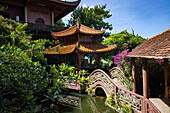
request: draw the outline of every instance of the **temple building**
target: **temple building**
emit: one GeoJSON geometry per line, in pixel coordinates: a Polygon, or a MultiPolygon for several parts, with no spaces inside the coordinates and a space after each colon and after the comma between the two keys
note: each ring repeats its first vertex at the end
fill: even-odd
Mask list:
{"type": "Polygon", "coordinates": [[[0,0],[0,15],[2,15],[6,18],[9,18],[15,20],[19,22],[25,22],[38,24],[53,25],[54,25],[54,23],[66,15],[71,12],[79,5],[80,1],[81,0],[78,0],[74,2],[70,2],[58,0],[0,0]]]}
{"type": "MultiPolygon", "coordinates": [[[[104,30],[96,30],[88,27],[77,22],[77,24],[63,31],[57,32],[51,32],[52,36],[57,40],[63,41],[62,42],[62,43],[51,48],[52,49],[46,50],[45,51],[46,55],[48,59],[48,62],[53,63],[61,63],[63,62],[74,66],[78,68],[78,70],[86,68],[100,68],[100,57],[105,53],[113,51],[116,47],[116,45],[111,46],[107,46],[100,43],[96,41],[97,39],[102,37],[105,32],[104,30]],[[88,63],[89,57],[92,57],[94,62],[94,58],[96,60],[95,65],[88,65],[88,63]]],[[[91,59],[90,64],[92,64],[92,60],[91,59]]]]}

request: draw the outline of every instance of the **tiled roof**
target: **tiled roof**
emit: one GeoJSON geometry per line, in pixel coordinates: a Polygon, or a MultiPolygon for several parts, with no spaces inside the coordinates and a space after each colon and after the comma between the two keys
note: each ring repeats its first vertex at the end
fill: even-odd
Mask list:
{"type": "Polygon", "coordinates": [[[78,43],[70,44],[65,45],[65,44],[58,45],[54,47],[49,50],[45,50],[45,53],[48,54],[67,54],[71,53],[76,49],[80,51],[80,52],[91,53],[98,53],[107,52],[111,51],[116,48],[116,45],[112,46],[108,46],[101,44],[97,42],[92,42],[94,43],[90,42],[82,42],[78,43]]]}
{"type": "Polygon", "coordinates": [[[82,52],[89,52],[94,53],[107,52],[111,51],[116,48],[116,45],[112,46],[108,46],[101,44],[97,42],[80,42],[79,45],[78,50],[82,52]]]}
{"type": "Polygon", "coordinates": [[[48,0],[50,1],[62,4],[71,5],[72,6],[73,5],[74,6],[79,4],[81,0],[79,0],[71,2],[67,1],[55,0],[48,0]]]}
{"type": "Polygon", "coordinates": [[[95,35],[103,35],[105,31],[103,30],[96,30],[89,27],[85,26],[81,24],[77,24],[63,31],[57,32],[51,32],[52,36],[56,39],[58,39],[60,37],[68,36],[78,33],[86,34],[95,35]]]}
{"type": "Polygon", "coordinates": [[[170,58],[170,29],[168,29],[168,30],[153,37],[149,38],[146,40],[141,44],[134,49],[128,56],[130,57],[134,57],[149,58],[159,59],[166,58],[170,58]]]}

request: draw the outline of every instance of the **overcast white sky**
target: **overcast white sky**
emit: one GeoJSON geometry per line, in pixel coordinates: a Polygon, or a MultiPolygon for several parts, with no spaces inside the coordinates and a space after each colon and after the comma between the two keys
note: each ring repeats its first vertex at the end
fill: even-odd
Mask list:
{"type": "MultiPolygon", "coordinates": [[[[107,4],[107,9],[109,9],[112,15],[112,17],[104,21],[108,21],[113,27],[112,33],[117,33],[123,30],[128,30],[130,33],[133,28],[135,32],[135,33],[145,38],[148,38],[158,34],[168,29],[170,29],[170,0],[81,0],[81,4],[80,2],[79,6],[88,6],[101,5],[107,4]]],[[[65,21],[66,23],[69,17],[70,19],[70,14],[63,18],[64,23],[65,21]]],[[[74,0],[69,0],[72,1],[76,1],[74,0]]]]}

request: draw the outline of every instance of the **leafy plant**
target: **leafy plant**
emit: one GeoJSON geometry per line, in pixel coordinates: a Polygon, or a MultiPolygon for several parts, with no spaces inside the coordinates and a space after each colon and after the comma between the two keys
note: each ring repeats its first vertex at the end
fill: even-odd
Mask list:
{"type": "MultiPolygon", "coordinates": [[[[122,31],[120,33],[112,34],[103,41],[102,43],[106,45],[112,45],[116,44],[117,46],[114,50],[114,51],[103,56],[104,59],[107,59],[107,61],[112,62],[113,60],[113,55],[116,55],[126,49],[127,46],[129,51],[129,52],[133,50],[131,49],[133,49],[138,45],[144,41],[145,39],[140,36],[139,35],[134,33],[134,30],[132,30],[132,33],[130,33],[126,30],[122,31]]],[[[111,65],[112,67],[115,65],[111,65]]]]}
{"type": "Polygon", "coordinates": [[[108,96],[106,100],[106,103],[110,104],[111,106],[115,105],[115,102],[113,96],[115,95],[112,94],[108,96]]]}
{"type": "Polygon", "coordinates": [[[123,105],[123,107],[121,108],[121,112],[124,113],[132,113],[132,110],[131,105],[127,104],[123,105]]]}
{"type": "Polygon", "coordinates": [[[53,109],[49,108],[51,104],[56,102],[56,98],[61,96],[61,94],[65,92],[66,88],[64,81],[67,81],[68,79],[63,77],[66,73],[71,79],[76,73],[76,68],[68,66],[64,64],[58,66],[54,65],[47,65],[46,60],[44,57],[44,51],[47,40],[30,40],[31,36],[25,33],[25,28],[28,24],[21,24],[9,19],[6,19],[0,16],[0,31],[1,29],[0,36],[1,41],[0,44],[0,107],[1,105],[0,112],[4,113],[11,112],[53,112],[53,109]]]}
{"type": "Polygon", "coordinates": [[[125,75],[126,76],[119,76],[120,81],[125,85],[126,85],[126,87],[130,90],[132,90],[132,83],[131,78],[132,80],[131,74],[131,70],[130,63],[126,57],[130,52],[129,51],[127,46],[126,49],[127,50],[124,50],[116,55],[114,57],[114,64],[121,69],[122,69],[125,75]]]}

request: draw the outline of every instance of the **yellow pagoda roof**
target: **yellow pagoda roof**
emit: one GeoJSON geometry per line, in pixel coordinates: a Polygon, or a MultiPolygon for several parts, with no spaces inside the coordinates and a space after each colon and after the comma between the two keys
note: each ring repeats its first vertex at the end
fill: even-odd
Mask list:
{"type": "Polygon", "coordinates": [[[48,54],[67,54],[72,53],[76,49],[81,52],[90,53],[99,53],[108,52],[114,50],[117,46],[115,45],[111,46],[107,46],[99,43],[97,42],[92,42],[94,43],[90,42],[79,42],[78,44],[78,42],[73,44],[69,44],[65,45],[65,44],[58,45],[54,47],[49,50],[45,50],[45,53],[48,54]]]}
{"type": "Polygon", "coordinates": [[[78,50],[82,52],[86,52],[90,53],[88,52],[92,53],[90,52],[95,53],[106,52],[111,51],[117,47],[116,45],[111,46],[107,46],[97,42],[80,42],[79,45],[78,50]]]}
{"type": "Polygon", "coordinates": [[[105,30],[99,30],[93,29],[84,25],[80,24],[77,24],[63,31],[57,32],[51,32],[52,36],[56,39],[60,38],[61,37],[69,36],[77,33],[87,34],[92,35],[103,35],[105,32],[105,30]]]}

